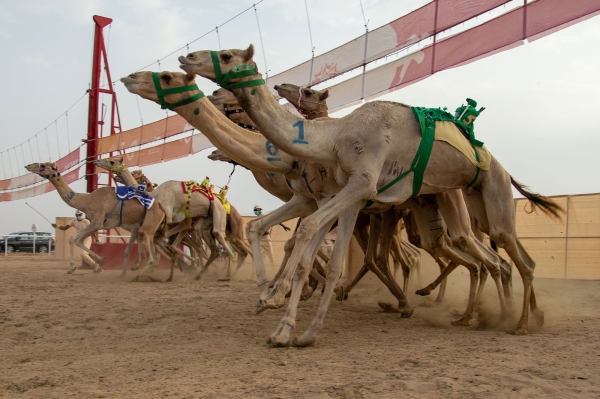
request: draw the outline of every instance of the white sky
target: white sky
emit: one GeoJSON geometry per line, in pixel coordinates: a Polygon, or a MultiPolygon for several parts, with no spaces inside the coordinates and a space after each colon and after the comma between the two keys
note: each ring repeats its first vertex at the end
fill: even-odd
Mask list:
{"type": "MultiPolygon", "coordinates": [[[[421,106],[457,108],[469,96],[487,108],[476,122],[476,135],[516,179],[545,195],[600,192],[600,180],[596,174],[600,169],[600,129],[596,120],[600,107],[598,92],[600,85],[600,17],[595,17],[545,38],[465,66],[441,72],[425,80],[380,98],[421,106]]],[[[178,1],[142,0],[124,1],[31,0],[26,2],[3,1],[0,16],[0,52],[2,56],[0,83],[4,95],[0,96],[0,150],[4,151],[29,139],[49,124],[48,133],[39,136],[41,161],[55,160],[66,153],[80,144],[86,130],[87,96],[69,112],[68,132],[64,112],[86,92],[90,79],[94,13],[114,19],[111,29],[104,29],[113,80],[137,70],[183,46],[252,5],[253,1],[178,1]]],[[[257,6],[268,68],[272,76],[311,57],[311,49],[304,2],[297,0],[265,0],[257,6]]],[[[365,33],[359,0],[307,1],[316,56],[365,33]]],[[[53,222],[55,216],[73,216],[74,210],[63,203],[56,192],[24,200],[0,203],[0,234],[29,229],[35,221],[41,231],[52,231],[47,222],[27,206],[26,201],[53,222]]],[[[153,181],[201,179],[207,174],[215,184],[224,184],[232,168],[227,164],[211,162],[205,158],[212,150],[205,150],[199,154],[167,163],[144,167],[144,171],[153,181]]],[[[269,211],[282,204],[258,187],[250,173],[238,168],[230,185],[229,198],[242,214],[249,214],[256,203],[269,211]]],[[[254,10],[219,29],[221,48],[244,48],[252,42],[257,49],[256,60],[262,73],[266,70],[254,10]]],[[[166,115],[156,104],[136,98],[118,82],[116,86],[123,131],[162,118],[166,115]]],[[[369,29],[374,29],[425,4],[429,0],[362,0],[369,29]]],[[[0,179],[22,174],[23,164],[40,161],[35,144],[31,150],[25,145],[16,162],[11,150],[12,173],[5,158],[0,167],[0,179]]],[[[218,48],[217,34],[212,33],[190,45],[190,51],[218,48]]],[[[184,48],[161,62],[161,70],[178,70],[177,56],[188,53],[184,48]]],[[[207,93],[217,86],[199,77],[196,82],[207,93]]],[[[71,186],[78,192],[86,191],[82,180],[71,186]]],[[[353,110],[348,109],[333,116],[341,116],[353,110]]],[[[147,69],[159,70],[156,64],[147,69]]]]}

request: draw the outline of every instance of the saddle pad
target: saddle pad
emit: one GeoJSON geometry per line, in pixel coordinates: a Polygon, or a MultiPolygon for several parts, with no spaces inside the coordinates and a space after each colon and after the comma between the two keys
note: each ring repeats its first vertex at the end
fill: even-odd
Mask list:
{"type": "Polygon", "coordinates": [[[214,200],[214,194],[208,191],[205,187],[201,186],[198,182],[194,181],[187,181],[183,182],[183,180],[181,183],[184,194],[186,194],[194,192],[199,192],[205,196],[210,200],[214,200]]]}
{"type": "Polygon", "coordinates": [[[486,147],[476,146],[480,161],[476,161],[475,153],[471,144],[467,138],[462,134],[454,123],[449,121],[436,121],[435,136],[435,140],[439,141],[443,141],[449,144],[455,148],[468,158],[471,163],[483,170],[489,170],[491,161],[491,155],[486,147]]]}
{"type": "Polygon", "coordinates": [[[116,186],[116,192],[117,198],[121,201],[132,199],[138,199],[145,209],[150,209],[154,203],[155,199],[149,196],[144,190],[145,186],[141,189],[138,189],[132,186],[116,186]]]}

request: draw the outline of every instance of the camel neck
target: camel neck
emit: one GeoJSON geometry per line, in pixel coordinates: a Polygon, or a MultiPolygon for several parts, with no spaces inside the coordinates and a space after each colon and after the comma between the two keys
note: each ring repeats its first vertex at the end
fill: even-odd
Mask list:
{"type": "Polygon", "coordinates": [[[62,176],[56,176],[49,179],[49,182],[55,187],[61,198],[68,205],[73,208],[78,209],[85,212],[86,205],[84,197],[88,196],[90,194],[85,194],[75,193],[64,180],[62,176]]]}
{"type": "Polygon", "coordinates": [[[236,162],[254,171],[282,174],[286,174],[291,171],[294,158],[283,152],[264,138],[261,134],[249,131],[238,126],[228,119],[212,105],[208,99],[202,98],[196,102],[172,109],[199,130],[217,147],[230,158],[236,162]]]}
{"type": "Polygon", "coordinates": [[[139,184],[133,176],[127,167],[124,167],[118,174],[118,175],[121,179],[125,185],[129,186],[138,187],[139,184]]]}
{"type": "Polygon", "coordinates": [[[296,158],[302,159],[325,164],[334,164],[335,160],[330,150],[332,144],[324,128],[325,124],[319,121],[312,121],[299,118],[286,110],[275,100],[265,85],[250,88],[232,89],[233,93],[263,135],[273,144],[285,152],[296,158]]]}

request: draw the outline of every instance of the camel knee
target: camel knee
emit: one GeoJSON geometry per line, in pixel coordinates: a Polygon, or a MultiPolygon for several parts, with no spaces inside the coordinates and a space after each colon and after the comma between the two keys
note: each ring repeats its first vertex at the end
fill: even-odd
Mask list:
{"type": "Polygon", "coordinates": [[[491,240],[499,247],[504,248],[506,245],[509,239],[510,239],[509,236],[510,235],[505,232],[504,232],[492,231],[494,232],[490,232],[490,240],[491,240]]]}
{"type": "Polygon", "coordinates": [[[308,242],[318,231],[318,223],[314,220],[308,218],[303,220],[301,224],[298,229],[297,236],[297,240],[304,241],[308,242]]]}
{"type": "Polygon", "coordinates": [[[452,245],[456,247],[462,251],[465,251],[468,243],[468,241],[467,237],[463,236],[459,236],[452,239],[452,245]]]}

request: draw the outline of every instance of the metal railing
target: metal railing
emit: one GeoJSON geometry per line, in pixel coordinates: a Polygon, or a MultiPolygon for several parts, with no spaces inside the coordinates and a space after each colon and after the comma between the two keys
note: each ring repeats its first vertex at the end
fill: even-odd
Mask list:
{"type": "MultiPolygon", "coordinates": [[[[9,234],[7,235],[0,235],[0,237],[4,237],[4,255],[8,257],[8,238],[10,237],[14,237],[21,236],[18,234],[9,234]]],[[[48,255],[49,257],[52,253],[52,240],[56,240],[54,236],[48,236],[48,255]]],[[[33,245],[32,250],[35,255],[36,252],[36,239],[37,235],[33,234],[33,245]]],[[[41,242],[45,241],[45,237],[44,235],[44,239],[39,240],[39,242],[41,242]]]]}

